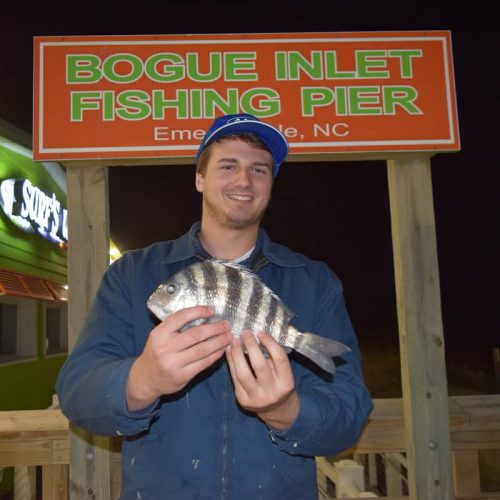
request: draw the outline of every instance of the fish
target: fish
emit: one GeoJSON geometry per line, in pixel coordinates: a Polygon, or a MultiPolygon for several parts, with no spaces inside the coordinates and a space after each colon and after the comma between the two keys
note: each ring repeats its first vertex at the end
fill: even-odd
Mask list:
{"type": "MultiPolygon", "coordinates": [[[[297,329],[291,324],[294,314],[283,302],[278,295],[265,285],[261,278],[244,266],[225,260],[206,260],[187,266],[159,285],[147,300],[147,307],[161,322],[173,313],[184,308],[200,305],[209,306],[214,310],[214,315],[208,319],[201,319],[188,323],[181,330],[205,323],[223,319],[231,321],[233,337],[240,338],[243,331],[250,331],[255,335],[260,332],[268,332],[288,353],[294,350],[307,357],[328,373],[335,374],[336,366],[333,358],[350,351],[349,347],[340,342],[297,329]]],[[[267,355],[265,348],[261,345],[262,352],[267,355]]]]}

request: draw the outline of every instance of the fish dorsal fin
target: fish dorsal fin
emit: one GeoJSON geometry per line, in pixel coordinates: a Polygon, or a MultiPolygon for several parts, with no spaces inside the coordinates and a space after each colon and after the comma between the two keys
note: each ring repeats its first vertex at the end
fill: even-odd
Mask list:
{"type": "Polygon", "coordinates": [[[248,277],[250,279],[257,280],[268,292],[272,296],[280,303],[284,310],[286,316],[289,321],[295,316],[295,313],[285,305],[280,297],[265,284],[261,277],[257,275],[248,268],[238,263],[228,260],[218,259],[214,259],[209,261],[217,265],[221,265],[233,268],[234,269],[248,277]]]}
{"type": "Polygon", "coordinates": [[[213,259],[208,262],[210,262],[216,264],[220,264],[226,266],[236,269],[242,272],[256,277],[260,279],[258,276],[253,273],[250,269],[243,265],[239,263],[237,263],[231,260],[217,259],[213,259]]]}

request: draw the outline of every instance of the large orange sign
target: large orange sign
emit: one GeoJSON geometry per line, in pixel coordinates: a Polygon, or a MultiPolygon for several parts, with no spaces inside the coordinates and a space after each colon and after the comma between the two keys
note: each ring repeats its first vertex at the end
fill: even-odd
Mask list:
{"type": "Polygon", "coordinates": [[[450,32],[321,33],[154,36],[35,37],[34,159],[63,160],[93,158],[164,157],[192,157],[211,122],[217,115],[242,112],[250,113],[279,127],[289,140],[292,153],[354,152],[448,151],[460,149],[459,142],[450,32]]]}

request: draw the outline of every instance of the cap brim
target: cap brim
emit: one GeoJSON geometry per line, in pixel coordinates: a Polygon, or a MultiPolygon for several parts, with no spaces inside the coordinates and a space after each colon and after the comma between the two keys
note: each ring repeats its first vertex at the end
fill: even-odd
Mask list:
{"type": "Polygon", "coordinates": [[[235,134],[244,133],[249,133],[253,134],[263,141],[268,146],[271,151],[275,165],[273,174],[276,175],[282,162],[284,161],[289,151],[288,142],[282,133],[274,127],[264,122],[246,119],[239,121],[234,121],[221,126],[210,135],[204,139],[204,145],[203,149],[212,142],[222,137],[235,134]]]}

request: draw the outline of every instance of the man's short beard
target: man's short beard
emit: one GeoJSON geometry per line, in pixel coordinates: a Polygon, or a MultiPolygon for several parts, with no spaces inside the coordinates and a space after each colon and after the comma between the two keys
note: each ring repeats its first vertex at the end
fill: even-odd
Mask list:
{"type": "Polygon", "coordinates": [[[263,214],[258,214],[258,215],[250,219],[241,220],[233,219],[229,217],[226,217],[226,227],[236,230],[243,230],[253,226],[260,223],[263,217],[263,214]]]}
{"type": "Polygon", "coordinates": [[[224,212],[220,211],[205,199],[203,205],[203,209],[210,213],[214,219],[218,221],[220,225],[229,229],[236,230],[244,230],[248,228],[259,224],[264,216],[267,206],[263,208],[260,212],[256,213],[251,217],[244,219],[238,219],[230,217],[224,212]]]}

